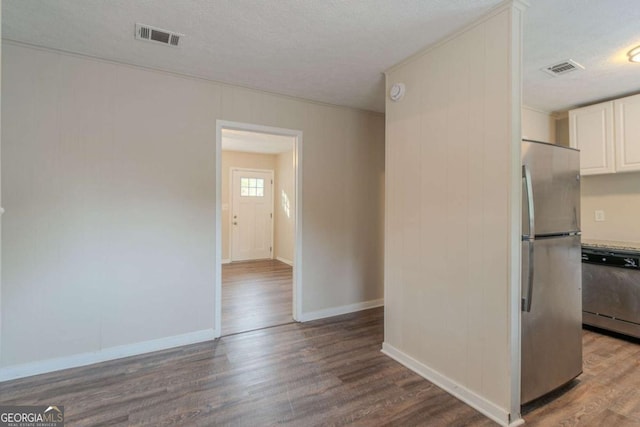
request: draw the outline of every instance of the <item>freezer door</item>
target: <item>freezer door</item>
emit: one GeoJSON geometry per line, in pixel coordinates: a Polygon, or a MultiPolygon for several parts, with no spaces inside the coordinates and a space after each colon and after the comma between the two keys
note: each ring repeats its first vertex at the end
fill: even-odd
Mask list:
{"type": "MultiPolygon", "coordinates": [[[[530,171],[532,182],[535,216],[535,231],[537,235],[545,235],[580,231],[580,186],[579,163],[579,151],[550,144],[522,141],[522,162],[530,171]]],[[[526,214],[527,210],[523,208],[523,234],[528,234],[526,214]]]]}
{"type": "Polygon", "coordinates": [[[532,294],[530,311],[521,313],[522,326],[521,347],[521,400],[523,404],[531,401],[559,387],[582,373],[582,314],[581,283],[581,249],[579,236],[567,236],[555,238],[541,239],[531,242],[523,242],[523,296],[527,290],[527,276],[529,264],[529,245],[534,245],[532,294]]]}

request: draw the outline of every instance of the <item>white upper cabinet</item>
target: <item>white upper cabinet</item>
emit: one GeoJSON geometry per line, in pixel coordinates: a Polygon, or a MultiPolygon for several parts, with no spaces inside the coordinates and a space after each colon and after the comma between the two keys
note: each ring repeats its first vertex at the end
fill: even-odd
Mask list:
{"type": "Polygon", "coordinates": [[[615,138],[616,160],[616,170],[620,172],[636,171],[640,171],[640,95],[635,95],[614,101],[615,113],[615,138]]]}
{"type": "Polygon", "coordinates": [[[611,101],[597,104],[569,111],[570,141],[570,146],[581,150],[581,175],[605,174],[610,173],[640,171],[640,94],[611,101]]]}
{"type": "Polygon", "coordinates": [[[614,111],[613,102],[606,102],[569,111],[570,141],[570,147],[580,149],[581,175],[590,175],[611,173],[615,172],[614,141],[614,125],[613,121],[614,111]]]}

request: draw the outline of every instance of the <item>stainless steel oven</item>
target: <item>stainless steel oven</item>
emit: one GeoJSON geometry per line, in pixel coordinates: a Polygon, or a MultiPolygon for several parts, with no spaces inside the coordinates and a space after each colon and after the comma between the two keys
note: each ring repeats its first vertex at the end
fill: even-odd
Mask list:
{"type": "Polygon", "coordinates": [[[582,247],[583,311],[583,323],[605,329],[640,338],[640,252],[600,248],[594,248],[582,247]]]}

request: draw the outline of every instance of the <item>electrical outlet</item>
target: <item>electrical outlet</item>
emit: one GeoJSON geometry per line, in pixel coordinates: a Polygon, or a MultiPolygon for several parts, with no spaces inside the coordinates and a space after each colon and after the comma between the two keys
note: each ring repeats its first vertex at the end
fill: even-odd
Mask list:
{"type": "Polygon", "coordinates": [[[603,210],[596,210],[595,213],[595,221],[600,222],[606,221],[605,220],[605,214],[603,210]]]}

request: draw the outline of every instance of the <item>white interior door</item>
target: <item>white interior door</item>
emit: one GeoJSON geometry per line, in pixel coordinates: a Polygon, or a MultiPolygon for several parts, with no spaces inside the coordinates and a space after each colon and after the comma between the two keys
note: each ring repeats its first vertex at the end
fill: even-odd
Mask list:
{"type": "Polygon", "coordinates": [[[232,220],[231,231],[232,236],[231,253],[231,260],[236,261],[272,258],[273,224],[273,171],[257,171],[234,169],[232,173],[232,209],[231,216],[232,220]]]}

